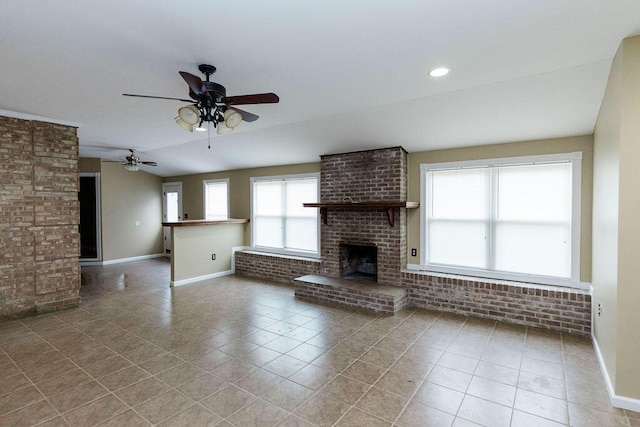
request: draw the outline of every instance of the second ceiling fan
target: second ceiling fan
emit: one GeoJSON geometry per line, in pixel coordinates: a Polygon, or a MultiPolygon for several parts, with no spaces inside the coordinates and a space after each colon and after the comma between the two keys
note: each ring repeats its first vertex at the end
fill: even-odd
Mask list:
{"type": "Polygon", "coordinates": [[[194,75],[187,72],[181,71],[179,73],[188,85],[190,99],[131,94],[122,94],[126,96],[159,99],[175,100],[192,103],[178,109],[177,124],[189,131],[198,130],[206,131],[211,129],[203,125],[212,123],[218,134],[223,135],[230,133],[243,121],[250,122],[257,120],[259,116],[235,107],[239,105],[278,103],[280,98],[274,93],[263,93],[226,97],[226,88],[218,83],[210,81],[210,76],[216,71],[216,67],[206,64],[202,64],[197,67],[206,77],[205,81],[194,75]]]}

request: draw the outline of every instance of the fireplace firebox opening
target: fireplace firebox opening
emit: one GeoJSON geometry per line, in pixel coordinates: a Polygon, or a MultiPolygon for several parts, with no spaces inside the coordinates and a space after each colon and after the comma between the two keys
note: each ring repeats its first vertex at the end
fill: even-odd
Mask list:
{"type": "Polygon", "coordinates": [[[341,277],[345,278],[377,282],[377,246],[354,245],[346,244],[340,244],[340,265],[341,277]]]}

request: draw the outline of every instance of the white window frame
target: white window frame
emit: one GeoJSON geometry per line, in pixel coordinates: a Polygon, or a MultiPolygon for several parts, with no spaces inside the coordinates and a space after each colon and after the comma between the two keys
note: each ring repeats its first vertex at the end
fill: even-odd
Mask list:
{"type": "MultiPolygon", "coordinates": [[[[315,258],[320,258],[320,215],[317,214],[317,224],[316,228],[317,232],[317,247],[315,251],[299,251],[280,248],[257,246],[254,240],[256,223],[254,219],[254,184],[263,181],[282,181],[302,179],[315,178],[317,182],[317,191],[316,200],[320,200],[320,172],[316,173],[292,174],[282,175],[250,177],[250,204],[251,216],[250,220],[251,226],[251,245],[252,249],[265,252],[296,256],[315,258]]],[[[311,210],[316,208],[307,208],[311,210]]]]}
{"type": "MultiPolygon", "coordinates": [[[[222,183],[226,184],[227,202],[227,208],[226,215],[224,219],[228,219],[229,217],[230,202],[229,189],[229,178],[225,178],[223,179],[213,179],[203,180],[203,219],[207,219],[207,186],[209,184],[218,184],[222,183]]],[[[216,218],[212,220],[221,219],[221,218],[216,218]]]]}
{"type": "Polygon", "coordinates": [[[580,288],[585,288],[584,284],[580,282],[580,260],[581,176],[582,152],[567,153],[478,160],[424,164],[420,164],[420,245],[421,253],[419,270],[455,274],[496,279],[580,288]],[[555,277],[470,268],[429,264],[428,244],[427,239],[427,215],[430,210],[430,202],[427,198],[427,177],[429,171],[514,165],[555,163],[560,162],[570,162],[572,166],[571,235],[571,278],[555,277]]]}

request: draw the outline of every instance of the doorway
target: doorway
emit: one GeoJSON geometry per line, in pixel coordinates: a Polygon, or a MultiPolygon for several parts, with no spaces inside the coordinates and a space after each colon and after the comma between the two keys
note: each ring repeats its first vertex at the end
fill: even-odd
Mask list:
{"type": "Polygon", "coordinates": [[[80,173],[78,198],[80,207],[80,221],[79,225],[80,241],[80,262],[94,262],[101,261],[101,239],[100,200],[100,173],[80,173]]]}
{"type": "MultiPolygon", "coordinates": [[[[183,218],[182,193],[182,182],[171,182],[162,184],[163,190],[163,222],[172,222],[181,221],[183,218]]],[[[171,254],[171,232],[170,227],[163,227],[164,249],[166,254],[171,254]]]]}

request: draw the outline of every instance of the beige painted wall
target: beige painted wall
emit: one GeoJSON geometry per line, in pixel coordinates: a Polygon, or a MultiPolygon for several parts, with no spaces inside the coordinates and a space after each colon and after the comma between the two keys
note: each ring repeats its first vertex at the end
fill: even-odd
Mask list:
{"type": "MultiPolygon", "coordinates": [[[[246,169],[191,175],[164,178],[164,182],[182,182],[183,194],[183,212],[188,214],[188,219],[203,219],[204,215],[203,200],[203,180],[229,178],[229,217],[234,218],[250,218],[250,177],[257,177],[320,172],[320,163],[313,163],[268,167],[246,169]]],[[[249,245],[251,241],[251,228],[250,223],[246,228],[244,245],[249,245]]]]}
{"type": "Polygon", "coordinates": [[[216,273],[230,271],[232,266],[232,247],[243,246],[245,229],[249,224],[222,224],[218,225],[172,227],[172,245],[171,249],[172,257],[172,282],[200,277],[216,273]],[[212,254],[216,254],[216,259],[212,261],[212,254]]]}
{"type": "Polygon", "coordinates": [[[620,142],[619,146],[620,160],[619,180],[618,241],[618,303],[616,332],[617,340],[617,356],[615,380],[615,391],[620,395],[640,399],[640,370],[638,362],[640,358],[640,282],[638,278],[638,267],[640,263],[640,170],[638,166],[640,161],[640,36],[625,39],[622,44],[622,66],[621,77],[622,83],[620,103],[620,142]]]}
{"type": "MultiPolygon", "coordinates": [[[[489,145],[455,149],[408,153],[408,200],[420,202],[420,165],[424,163],[430,163],[458,161],[536,155],[583,151],[582,170],[581,199],[581,242],[580,279],[588,283],[591,279],[591,227],[593,140],[591,135],[573,137],[489,145]]],[[[408,230],[407,234],[408,254],[408,264],[419,264],[420,254],[420,209],[410,209],[407,213],[408,230]],[[410,256],[412,248],[416,248],[418,255],[414,257],[410,256]]]]}
{"type": "Polygon", "coordinates": [[[120,163],[102,162],[101,169],[101,208],[102,230],[102,251],[103,261],[158,254],[163,253],[162,230],[161,222],[162,216],[162,178],[142,171],[132,172],[126,171],[120,163]]]}
{"type": "Polygon", "coordinates": [[[79,172],[84,173],[97,173],[101,172],[101,163],[102,165],[101,159],[97,158],[80,158],[78,164],[79,168],[79,172]]]}
{"type": "Polygon", "coordinates": [[[595,316],[594,335],[601,353],[615,395],[640,400],[640,370],[637,365],[640,352],[640,283],[638,279],[638,266],[640,262],[640,198],[638,194],[640,183],[640,49],[640,35],[623,40],[614,59],[594,134],[594,210],[593,233],[594,244],[593,271],[594,305],[602,304],[602,316],[595,316]]]}
{"type": "Polygon", "coordinates": [[[620,127],[622,50],[619,50],[613,62],[594,132],[594,177],[593,200],[593,254],[592,269],[593,305],[602,304],[604,316],[594,315],[593,333],[598,343],[609,376],[615,387],[618,306],[617,308],[618,260],[618,236],[620,137],[620,127]]]}

